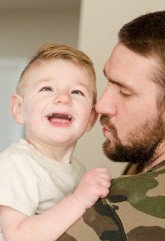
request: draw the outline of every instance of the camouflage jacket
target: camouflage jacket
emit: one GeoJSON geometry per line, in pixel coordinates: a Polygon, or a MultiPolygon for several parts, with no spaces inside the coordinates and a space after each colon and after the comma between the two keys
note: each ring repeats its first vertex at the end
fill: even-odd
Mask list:
{"type": "Polygon", "coordinates": [[[105,198],[100,200],[91,208],[70,228],[57,241],[100,241],[98,240],[107,241],[165,241],[165,161],[160,164],[148,172],[139,174],[132,176],[123,176],[119,178],[113,179],[109,195],[105,198]]]}

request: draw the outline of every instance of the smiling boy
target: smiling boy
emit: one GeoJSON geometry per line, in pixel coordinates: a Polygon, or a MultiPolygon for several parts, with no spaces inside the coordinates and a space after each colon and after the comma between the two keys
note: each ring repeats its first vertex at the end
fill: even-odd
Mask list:
{"type": "Polygon", "coordinates": [[[108,194],[110,183],[110,176],[108,170],[101,168],[94,169],[86,173],[84,168],[72,155],[77,141],[85,132],[90,130],[95,122],[96,116],[94,107],[96,99],[95,73],[92,62],[85,54],[80,51],[64,45],[45,44],[38,52],[30,62],[22,73],[15,93],[12,97],[12,112],[17,124],[25,124],[25,138],[9,147],[0,154],[0,221],[1,233],[0,240],[11,241],[23,240],[26,241],[54,241],[70,226],[83,215],[85,211],[95,203],[99,197],[104,197],[108,194]]]}

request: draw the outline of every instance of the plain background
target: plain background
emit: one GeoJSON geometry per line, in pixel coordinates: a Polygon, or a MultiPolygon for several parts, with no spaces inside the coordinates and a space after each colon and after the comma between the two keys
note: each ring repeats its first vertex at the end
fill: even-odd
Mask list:
{"type": "MultiPolygon", "coordinates": [[[[87,53],[93,59],[97,74],[97,78],[98,96],[100,96],[106,85],[106,81],[102,73],[105,61],[109,56],[113,48],[117,41],[117,34],[119,29],[127,22],[140,15],[150,12],[161,10],[165,10],[165,1],[161,0],[141,0],[137,1],[127,0],[117,0],[113,1],[109,0],[46,0],[11,0],[0,0],[0,101],[0,110],[1,114],[0,123],[0,131],[1,135],[0,146],[0,151],[2,149],[23,135],[23,129],[17,126],[12,119],[10,112],[10,104],[9,97],[15,86],[21,72],[26,63],[40,46],[46,42],[67,44],[80,49],[87,53]]],[[[108,160],[103,154],[101,148],[104,138],[101,131],[101,126],[97,123],[91,131],[81,138],[75,150],[75,156],[89,169],[99,166],[103,166],[110,169],[113,177],[119,176],[123,171],[125,164],[114,163],[108,160]]]]}

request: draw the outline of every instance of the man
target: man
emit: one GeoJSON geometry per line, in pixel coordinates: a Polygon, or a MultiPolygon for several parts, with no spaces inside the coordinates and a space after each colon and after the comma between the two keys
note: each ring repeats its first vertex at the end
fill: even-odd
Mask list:
{"type": "Polygon", "coordinates": [[[103,240],[122,241],[126,240],[133,241],[161,241],[165,240],[165,100],[165,11],[161,11],[144,15],[123,26],[119,32],[119,41],[113,51],[111,56],[105,64],[104,73],[108,81],[108,85],[96,106],[96,110],[101,116],[100,120],[106,140],[103,146],[104,153],[109,158],[115,161],[137,163],[144,166],[141,174],[129,176],[127,175],[113,180],[109,195],[105,198],[97,202],[92,208],[88,209],[84,216],[67,231],[59,240],[72,241],[94,241],[103,240]]]}

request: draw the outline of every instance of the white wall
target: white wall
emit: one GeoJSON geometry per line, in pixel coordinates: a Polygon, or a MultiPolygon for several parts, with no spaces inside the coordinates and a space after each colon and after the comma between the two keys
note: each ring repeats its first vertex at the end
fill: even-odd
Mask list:
{"type": "MultiPolygon", "coordinates": [[[[130,20],[138,16],[148,12],[160,10],[165,10],[165,1],[159,0],[140,0],[136,1],[128,0],[117,0],[113,1],[107,0],[99,1],[101,0],[82,0],[81,11],[79,39],[79,48],[85,51],[93,59],[97,72],[97,84],[99,96],[101,95],[105,86],[106,82],[105,78],[103,76],[102,71],[105,61],[108,57],[113,47],[117,41],[117,33],[121,26],[130,20]]],[[[113,176],[118,176],[124,168],[123,164],[118,164],[110,162],[103,154],[101,150],[101,146],[104,141],[104,138],[101,132],[101,128],[98,123],[93,130],[87,135],[82,138],[79,145],[76,150],[77,156],[81,157],[81,159],[89,169],[96,166],[105,166],[111,169],[113,176]]]]}
{"type": "Polygon", "coordinates": [[[78,39],[79,15],[79,4],[74,8],[58,8],[54,7],[50,8],[49,7],[39,8],[10,8],[0,9],[0,56],[15,56],[13,57],[21,56],[30,58],[39,47],[46,42],[58,43],[62,43],[77,47],[78,39]]]}

